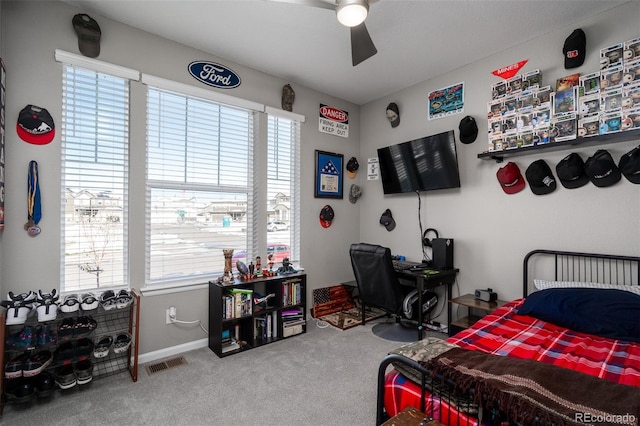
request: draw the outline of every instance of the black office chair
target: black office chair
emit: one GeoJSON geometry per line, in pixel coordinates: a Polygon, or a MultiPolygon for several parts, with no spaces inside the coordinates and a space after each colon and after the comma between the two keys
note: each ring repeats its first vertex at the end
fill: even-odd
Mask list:
{"type": "Polygon", "coordinates": [[[362,307],[362,324],[365,325],[365,307],[375,307],[383,310],[395,318],[395,322],[389,322],[377,323],[372,329],[373,333],[379,337],[389,340],[404,342],[417,341],[417,331],[416,324],[406,324],[402,321],[404,293],[403,289],[396,276],[392,261],[390,249],[382,246],[363,243],[357,243],[350,246],[350,257],[358,288],[359,296],[362,307]]]}

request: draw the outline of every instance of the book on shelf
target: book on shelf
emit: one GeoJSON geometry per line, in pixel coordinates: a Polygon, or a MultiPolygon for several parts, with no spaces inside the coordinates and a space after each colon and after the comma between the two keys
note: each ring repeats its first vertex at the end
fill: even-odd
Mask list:
{"type": "Polygon", "coordinates": [[[302,300],[301,284],[301,280],[298,279],[282,282],[282,302],[284,306],[300,304],[302,300]]]}
{"type": "Polygon", "coordinates": [[[293,319],[291,320],[283,321],[283,327],[286,328],[291,327],[297,325],[305,324],[305,320],[303,319],[293,319]]]}
{"type": "Polygon", "coordinates": [[[233,340],[225,344],[224,342],[222,345],[222,353],[224,353],[239,349],[240,347],[240,345],[234,340],[233,340]]]}
{"type": "Polygon", "coordinates": [[[234,288],[228,290],[227,293],[223,297],[223,318],[226,319],[238,318],[252,314],[252,296],[253,290],[249,289],[234,288]]]}
{"type": "Polygon", "coordinates": [[[277,312],[272,312],[272,336],[274,339],[278,338],[278,319],[277,312]]]}

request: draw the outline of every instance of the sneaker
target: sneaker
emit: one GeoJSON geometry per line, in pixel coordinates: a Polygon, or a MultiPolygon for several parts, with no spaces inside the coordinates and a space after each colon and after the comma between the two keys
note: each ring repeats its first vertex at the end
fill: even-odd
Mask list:
{"type": "Polygon", "coordinates": [[[41,324],[36,329],[36,345],[41,348],[49,347],[56,344],[58,339],[56,330],[53,325],[49,324],[41,324]]]}
{"type": "Polygon", "coordinates": [[[111,310],[117,307],[116,295],[115,294],[112,290],[107,290],[100,295],[100,303],[102,306],[104,310],[111,310]]]}
{"type": "Polygon", "coordinates": [[[77,294],[73,293],[74,294],[68,294],[64,296],[62,304],[60,306],[60,310],[64,313],[70,313],[78,311],[80,307],[80,300],[77,294]]]}
{"type": "Polygon", "coordinates": [[[90,360],[82,360],[76,363],[75,369],[76,371],[77,384],[82,385],[91,382],[92,378],[93,365],[90,360]]]}
{"type": "Polygon", "coordinates": [[[17,295],[10,291],[8,291],[7,301],[14,304],[29,305],[36,301],[36,294],[32,291],[25,293],[17,294],[17,295]]]}
{"type": "Polygon", "coordinates": [[[34,384],[36,393],[39,398],[44,398],[52,395],[56,388],[55,381],[51,375],[46,372],[43,372],[34,378],[34,384]]]}
{"type": "Polygon", "coordinates": [[[35,334],[33,327],[27,325],[17,332],[7,337],[4,345],[8,348],[22,350],[28,350],[35,349],[36,345],[35,346],[36,341],[35,334]]]}
{"type": "Polygon", "coordinates": [[[128,333],[124,333],[117,335],[114,344],[114,350],[113,348],[114,353],[122,353],[126,351],[127,351],[131,344],[131,335],[128,333]]]}
{"type": "Polygon", "coordinates": [[[19,378],[19,379],[7,381],[5,391],[5,395],[7,398],[7,400],[16,403],[20,403],[29,402],[35,394],[35,388],[31,379],[19,378]]]}
{"type": "Polygon", "coordinates": [[[71,364],[74,358],[74,354],[75,352],[73,342],[69,341],[59,345],[55,352],[54,356],[56,364],[66,365],[71,364]]]}
{"type": "Polygon", "coordinates": [[[51,293],[43,294],[41,290],[39,290],[37,299],[35,304],[38,315],[38,321],[41,322],[51,321],[56,319],[58,306],[57,302],[59,298],[54,288],[51,293]]]}
{"type": "Polygon", "coordinates": [[[69,364],[58,367],[54,371],[54,379],[56,384],[62,389],[67,389],[71,388],[75,386],[77,382],[76,375],[73,365],[69,364]]]}
{"type": "Polygon", "coordinates": [[[8,308],[7,311],[6,321],[5,324],[8,325],[17,325],[24,324],[28,317],[31,312],[32,308],[31,306],[14,306],[8,308]]]}
{"type": "Polygon", "coordinates": [[[44,369],[50,365],[53,360],[53,354],[48,350],[43,350],[27,358],[24,363],[23,374],[24,377],[32,377],[37,375],[41,373],[44,369]]]}
{"type": "Polygon", "coordinates": [[[124,290],[120,290],[116,297],[116,307],[119,309],[127,308],[131,305],[133,301],[133,297],[131,295],[128,291],[123,289],[124,290]]]}
{"type": "Polygon", "coordinates": [[[77,322],[76,318],[64,318],[58,327],[57,336],[59,342],[69,341],[73,338],[76,327],[77,322]]]}
{"type": "Polygon", "coordinates": [[[23,376],[24,363],[28,357],[28,353],[24,353],[12,359],[6,364],[5,369],[5,377],[8,379],[13,379],[18,378],[23,376]]]}
{"type": "Polygon", "coordinates": [[[74,338],[79,339],[84,338],[90,335],[97,327],[97,322],[90,316],[82,316],[78,317],[74,325],[74,338]]]}
{"type": "Polygon", "coordinates": [[[103,358],[108,356],[111,347],[113,343],[113,336],[108,336],[103,338],[95,345],[94,354],[94,358],[103,358]]]}
{"type": "Polygon", "coordinates": [[[33,303],[36,299],[36,295],[31,291],[16,295],[10,291],[7,296],[7,300],[0,302],[0,305],[7,308],[6,325],[17,325],[25,323],[32,309],[33,303]]]}
{"type": "Polygon", "coordinates": [[[89,358],[94,348],[94,344],[92,340],[87,338],[83,338],[78,340],[77,340],[75,345],[74,356],[76,360],[83,360],[89,358]]]}
{"type": "Polygon", "coordinates": [[[83,311],[88,311],[92,310],[97,309],[99,305],[99,301],[97,297],[95,297],[95,295],[91,293],[83,293],[81,296],[81,302],[80,306],[83,311]]]}

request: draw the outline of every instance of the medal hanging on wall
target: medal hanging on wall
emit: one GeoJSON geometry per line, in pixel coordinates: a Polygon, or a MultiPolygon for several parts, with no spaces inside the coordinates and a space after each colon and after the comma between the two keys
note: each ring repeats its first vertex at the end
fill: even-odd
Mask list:
{"type": "Polygon", "coordinates": [[[29,165],[28,182],[28,222],[23,226],[30,236],[36,236],[40,234],[41,228],[37,225],[41,219],[42,215],[40,193],[38,178],[38,166],[36,161],[31,161],[29,165]]]}

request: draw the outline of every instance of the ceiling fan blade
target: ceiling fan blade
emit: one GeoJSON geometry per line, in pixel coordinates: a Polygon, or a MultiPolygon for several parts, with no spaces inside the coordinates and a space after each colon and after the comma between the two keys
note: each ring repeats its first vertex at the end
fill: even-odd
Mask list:
{"type": "Polygon", "coordinates": [[[335,1],[313,0],[264,0],[267,1],[285,3],[298,5],[315,7],[327,9],[332,10],[336,10],[336,5],[335,1]]]}
{"type": "Polygon", "coordinates": [[[373,43],[364,22],[356,27],[350,27],[352,54],[352,64],[355,66],[367,59],[373,56],[377,53],[377,49],[373,43]]]}

